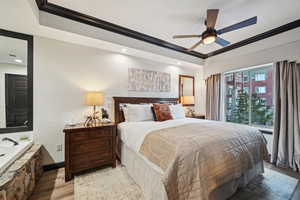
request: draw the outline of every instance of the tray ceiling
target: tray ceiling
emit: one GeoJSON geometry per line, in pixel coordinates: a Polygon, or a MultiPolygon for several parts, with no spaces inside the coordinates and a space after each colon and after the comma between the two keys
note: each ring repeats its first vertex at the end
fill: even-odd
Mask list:
{"type": "MultiPolygon", "coordinates": [[[[258,16],[258,20],[257,24],[243,29],[224,34],[222,37],[232,43],[232,44],[277,27],[299,19],[300,0],[254,0],[250,1],[246,0],[234,0],[230,1],[224,0],[187,0],[183,1],[167,0],[162,1],[160,0],[145,1],[137,0],[125,0],[121,1],[113,0],[54,0],[48,0],[48,2],[74,10],[136,31],[155,37],[186,48],[190,47],[198,41],[198,39],[173,39],[172,36],[176,34],[201,34],[205,29],[204,22],[207,9],[216,8],[220,9],[219,15],[216,25],[216,30],[232,24],[236,23],[254,16],[258,16]]],[[[195,51],[206,54],[222,48],[216,44],[198,46],[195,51]]],[[[291,37],[291,41],[295,38],[291,37]]]]}

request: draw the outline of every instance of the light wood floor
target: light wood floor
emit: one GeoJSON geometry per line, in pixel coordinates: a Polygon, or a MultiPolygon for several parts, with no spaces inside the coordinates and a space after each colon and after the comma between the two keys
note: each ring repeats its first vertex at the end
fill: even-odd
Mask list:
{"type": "Polygon", "coordinates": [[[57,170],[52,170],[44,173],[43,175],[36,186],[36,187],[33,194],[29,200],[73,200],[74,198],[74,183],[73,181],[65,182],[65,179],[64,168],[61,168],[57,170]]]}
{"type": "MultiPolygon", "coordinates": [[[[42,177],[38,183],[31,198],[28,200],[73,200],[74,198],[74,182],[70,181],[66,183],[64,180],[64,168],[61,168],[61,169],[49,171],[44,173],[42,177]]],[[[265,162],[265,167],[279,172],[290,176],[295,178],[300,179],[300,174],[292,171],[284,170],[277,168],[270,164],[266,163],[265,162]]],[[[300,198],[300,184],[298,184],[298,185],[294,192],[293,197],[293,198],[289,200],[299,200],[300,198]]]]}

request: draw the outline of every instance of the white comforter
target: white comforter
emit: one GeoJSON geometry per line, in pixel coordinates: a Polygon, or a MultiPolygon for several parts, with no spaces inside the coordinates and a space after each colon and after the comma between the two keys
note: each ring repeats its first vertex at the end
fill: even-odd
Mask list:
{"type": "MultiPolygon", "coordinates": [[[[180,119],[164,121],[162,122],[154,121],[132,122],[123,122],[118,125],[118,132],[122,141],[123,142],[134,151],[139,152],[140,148],[143,143],[144,139],[147,135],[153,131],[165,128],[173,127],[186,124],[193,123],[200,123],[204,121],[204,120],[191,118],[183,118],[185,119],[180,119]]],[[[205,120],[207,122],[209,120],[205,120]]]]}

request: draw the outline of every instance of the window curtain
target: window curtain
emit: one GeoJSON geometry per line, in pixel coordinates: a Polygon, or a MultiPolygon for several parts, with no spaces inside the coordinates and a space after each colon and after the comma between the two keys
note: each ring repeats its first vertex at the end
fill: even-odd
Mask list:
{"type": "Polygon", "coordinates": [[[205,82],[206,82],[206,118],[210,120],[220,120],[220,98],[221,78],[221,74],[214,74],[207,78],[205,82]]]}
{"type": "Polygon", "coordinates": [[[300,63],[283,61],[276,63],[275,70],[275,115],[274,126],[273,141],[272,162],[277,165],[282,167],[291,168],[295,170],[295,171],[299,171],[300,165],[300,63]]]}

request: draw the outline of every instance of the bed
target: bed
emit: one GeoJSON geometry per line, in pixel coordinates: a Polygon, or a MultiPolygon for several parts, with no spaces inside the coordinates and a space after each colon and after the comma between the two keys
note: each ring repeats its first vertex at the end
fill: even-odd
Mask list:
{"type": "MultiPolygon", "coordinates": [[[[140,187],[144,194],[145,200],[155,200],[208,199],[217,200],[226,199],[233,195],[239,187],[244,187],[251,180],[258,175],[264,172],[263,160],[267,158],[266,144],[262,135],[260,136],[256,129],[246,126],[228,123],[197,119],[188,118],[164,121],[164,122],[149,121],[137,122],[124,122],[124,116],[121,108],[123,104],[165,103],[172,104],[177,104],[177,98],[147,98],[125,97],[114,97],[115,115],[115,122],[118,123],[117,155],[121,162],[126,168],[129,174],[140,187]],[[171,136],[176,130],[185,141],[185,136],[190,134],[192,138],[201,134],[201,140],[207,140],[206,135],[210,135],[210,142],[205,142],[205,146],[194,145],[194,149],[201,148],[196,157],[188,151],[183,145],[179,152],[179,159],[174,154],[174,159],[170,156],[172,151],[164,151],[169,148],[169,144],[176,143],[176,140],[172,141],[172,137],[165,141],[157,140],[159,137],[154,137],[152,143],[149,136],[157,132],[166,132],[167,130],[171,136]],[[230,137],[225,137],[225,135],[230,136],[233,131],[235,135],[244,134],[245,140],[235,140],[230,137]],[[164,156],[157,162],[151,153],[152,150],[164,156]],[[232,146],[242,147],[240,148],[232,148],[227,154],[223,154],[221,145],[224,145],[224,152],[228,152],[227,146],[228,142],[232,146]],[[224,138],[218,137],[213,129],[216,127],[223,132],[219,135],[224,135],[224,138]],[[223,160],[226,165],[222,166],[223,162],[222,157],[226,157],[229,155],[236,155],[229,159],[231,163],[226,163],[227,158],[223,160]],[[249,155],[252,154],[257,156],[251,156],[246,160],[247,154],[241,155],[242,151],[247,151],[249,155]],[[195,135],[189,133],[196,129],[201,129],[205,128],[195,135]],[[161,144],[166,149],[157,147],[156,142],[161,144]],[[157,149],[151,149],[149,156],[147,149],[149,146],[157,149]],[[206,148],[213,152],[216,148],[215,154],[206,151],[206,148]],[[246,143],[254,138],[258,139],[253,142],[246,143]],[[246,135],[245,133],[253,134],[253,138],[246,135]],[[212,156],[203,161],[206,155],[212,156]],[[184,134],[180,134],[184,130],[188,130],[184,134]],[[235,167],[240,165],[248,167],[235,167]],[[217,146],[213,149],[209,146],[217,146]],[[188,152],[185,156],[183,152],[188,152]],[[186,158],[191,156],[191,160],[186,158]],[[242,142],[246,144],[238,144],[242,142]],[[166,161],[170,158],[170,162],[166,161]]],[[[188,146],[192,146],[196,141],[188,141],[188,146]]]]}

